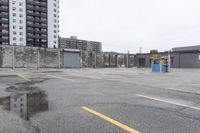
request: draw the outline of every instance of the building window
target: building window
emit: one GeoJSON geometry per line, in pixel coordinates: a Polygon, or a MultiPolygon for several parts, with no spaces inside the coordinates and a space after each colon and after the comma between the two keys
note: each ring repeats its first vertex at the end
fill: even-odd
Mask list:
{"type": "Polygon", "coordinates": [[[16,7],[11,8],[13,9],[14,12],[16,9],[16,7]]]}
{"type": "Polygon", "coordinates": [[[13,19],[13,23],[17,22],[16,21],[16,19],[13,19]]]}
{"type": "Polygon", "coordinates": [[[19,6],[23,6],[23,3],[21,2],[19,2],[19,6]]]}
{"type": "Polygon", "coordinates": [[[13,31],[13,34],[16,35],[17,34],[16,31],[13,31]]]}
{"type": "Polygon", "coordinates": [[[20,109],[20,112],[23,113],[23,109],[20,109]]]}

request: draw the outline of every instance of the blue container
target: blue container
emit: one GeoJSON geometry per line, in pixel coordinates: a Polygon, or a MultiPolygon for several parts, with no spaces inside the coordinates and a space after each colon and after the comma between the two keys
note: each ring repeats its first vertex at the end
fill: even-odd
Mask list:
{"type": "Polygon", "coordinates": [[[168,65],[162,65],[162,72],[169,72],[168,69],[168,65]]]}
{"type": "Polygon", "coordinates": [[[164,73],[168,72],[168,65],[161,65],[160,67],[160,64],[153,64],[152,67],[152,72],[164,72],[164,73]]]}
{"type": "Polygon", "coordinates": [[[152,67],[152,72],[160,72],[160,64],[153,64],[152,67]]]}

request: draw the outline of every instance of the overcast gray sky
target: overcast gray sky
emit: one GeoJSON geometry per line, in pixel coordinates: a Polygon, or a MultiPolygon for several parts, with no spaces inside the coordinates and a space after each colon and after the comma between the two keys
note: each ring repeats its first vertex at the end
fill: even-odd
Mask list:
{"type": "Polygon", "coordinates": [[[99,41],[103,42],[103,51],[110,51],[125,52],[128,50],[135,53],[138,52],[141,46],[144,52],[149,52],[150,49],[157,49],[160,51],[168,50],[173,47],[182,46],[196,45],[200,45],[200,0],[60,0],[60,36],[64,37],[68,37],[74,35],[81,39],[85,39],[99,41]]]}

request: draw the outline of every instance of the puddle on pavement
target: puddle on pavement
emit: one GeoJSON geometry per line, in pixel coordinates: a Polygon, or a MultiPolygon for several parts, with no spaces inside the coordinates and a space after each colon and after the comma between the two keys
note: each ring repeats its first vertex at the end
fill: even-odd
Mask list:
{"type": "Polygon", "coordinates": [[[41,112],[48,111],[48,103],[47,96],[45,92],[39,89],[35,86],[33,86],[34,82],[28,82],[20,84],[17,86],[11,86],[7,88],[6,89],[7,92],[10,92],[10,96],[4,97],[0,97],[0,105],[2,105],[4,110],[10,111],[17,114],[22,118],[25,120],[29,120],[30,117],[37,113],[41,112]]]}

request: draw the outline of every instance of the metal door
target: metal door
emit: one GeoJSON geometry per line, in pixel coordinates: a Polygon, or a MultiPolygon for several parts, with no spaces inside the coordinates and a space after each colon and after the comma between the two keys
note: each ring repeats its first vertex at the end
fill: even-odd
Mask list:
{"type": "Polygon", "coordinates": [[[64,67],[67,68],[81,68],[81,63],[80,52],[64,52],[64,67]]]}
{"type": "Polygon", "coordinates": [[[139,58],[139,67],[145,67],[145,58],[139,58]]]}

